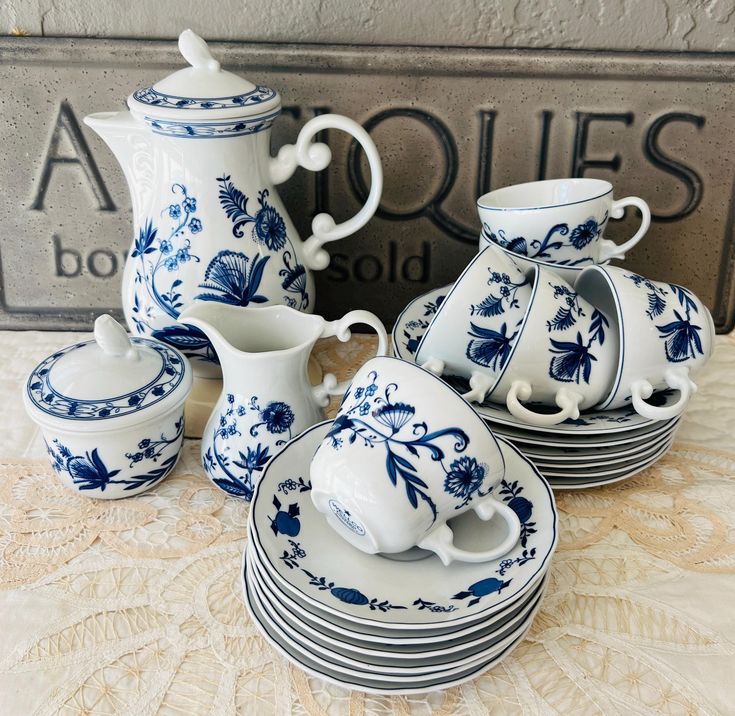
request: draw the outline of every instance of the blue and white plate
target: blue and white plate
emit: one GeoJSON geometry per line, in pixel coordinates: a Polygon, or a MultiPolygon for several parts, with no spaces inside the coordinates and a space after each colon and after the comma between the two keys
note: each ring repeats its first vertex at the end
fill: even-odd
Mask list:
{"type": "Polygon", "coordinates": [[[554,484],[554,490],[583,489],[608,485],[623,481],[629,479],[650,467],[666,455],[671,448],[671,444],[668,444],[651,458],[641,464],[627,468],[619,472],[605,474],[594,477],[587,475],[583,477],[571,477],[567,474],[560,473],[558,476],[548,478],[554,484]]]}
{"type": "MultiPolygon", "coordinates": [[[[489,422],[521,429],[525,432],[569,436],[607,435],[626,432],[634,429],[658,424],[635,413],[632,407],[615,410],[593,410],[585,412],[576,420],[568,420],[553,426],[540,427],[525,423],[512,415],[506,407],[487,401],[474,405],[478,413],[489,422]]],[[[414,362],[417,348],[434,314],[452,286],[446,286],[428,292],[411,301],[397,318],[392,333],[393,351],[397,358],[414,362]]],[[[679,392],[670,390],[656,393],[651,400],[656,406],[667,407],[676,403],[679,397],[679,392]]],[[[443,379],[460,393],[469,391],[469,383],[464,378],[448,376],[443,379]]],[[[543,411],[543,406],[535,405],[534,410],[543,411]]],[[[557,412],[558,408],[550,407],[548,412],[557,412]]]]}
{"type": "Polygon", "coordinates": [[[453,649],[442,648],[411,654],[394,654],[384,651],[357,649],[351,645],[336,643],[317,631],[306,632],[301,623],[295,621],[290,615],[279,612],[274,601],[270,600],[267,590],[262,589],[250,569],[246,567],[246,577],[252,600],[257,601],[262,613],[278,633],[289,638],[298,649],[306,650],[326,661],[336,669],[346,669],[350,672],[364,672],[383,677],[424,677],[449,672],[455,673],[460,670],[486,662],[503,651],[523,633],[534,616],[540,601],[540,597],[528,604],[511,620],[497,631],[470,644],[453,649]]]}
{"type": "MultiPolygon", "coordinates": [[[[324,611],[357,623],[400,629],[427,629],[461,625],[494,614],[533,588],[545,574],[557,540],[557,516],[552,490],[530,461],[523,457],[509,442],[499,441],[506,464],[506,476],[495,491],[517,513],[522,525],[520,543],[502,559],[479,564],[455,563],[445,568],[435,555],[416,561],[399,561],[361,552],[339,538],[313,506],[310,495],[309,466],[316,449],[332,423],[324,422],[308,430],[292,441],[267,465],[253,499],[249,520],[250,548],[257,550],[262,566],[283,589],[324,611]]],[[[499,521],[482,522],[470,511],[451,521],[456,543],[466,549],[479,550],[484,545],[500,541],[505,526],[499,521]]]]}
{"type": "Polygon", "coordinates": [[[261,565],[257,549],[251,548],[246,551],[251,575],[283,609],[291,618],[324,634],[329,634],[341,642],[358,648],[373,649],[382,648],[394,654],[402,653],[411,654],[418,652],[424,653],[432,648],[452,648],[459,644],[466,644],[495,632],[529,603],[540,596],[549,580],[548,574],[533,588],[516,601],[511,602],[503,609],[489,617],[481,616],[476,620],[459,626],[451,626],[441,629],[431,627],[427,630],[411,629],[388,629],[376,625],[357,624],[325,611],[288,593],[273,580],[261,565]]]}
{"type": "Polygon", "coordinates": [[[395,676],[381,678],[377,675],[363,674],[349,676],[335,668],[308,648],[300,649],[290,640],[279,634],[267,618],[248,585],[248,580],[243,572],[243,581],[246,604],[251,617],[257,625],[266,640],[277,652],[307,672],[326,681],[345,688],[377,694],[387,694],[404,695],[434,691],[448,688],[462,683],[471,679],[498,664],[522,641],[530,627],[530,621],[516,641],[506,647],[504,651],[484,663],[463,668],[458,673],[442,676],[435,674],[416,680],[408,681],[395,676]]]}

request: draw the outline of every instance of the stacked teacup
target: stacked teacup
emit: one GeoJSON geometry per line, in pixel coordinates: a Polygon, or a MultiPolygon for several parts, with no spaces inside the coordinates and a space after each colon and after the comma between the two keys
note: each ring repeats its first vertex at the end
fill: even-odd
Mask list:
{"type": "Polygon", "coordinates": [[[581,487],[624,479],[657,461],[670,448],[674,431],[696,387],[691,378],[711,356],[715,329],[709,311],[693,293],[681,286],[651,280],[606,262],[619,257],[642,237],[651,219],[645,202],[635,197],[613,201],[611,184],[599,180],[571,179],[539,182],[496,190],[477,200],[483,227],[480,250],[453,285],[416,298],[401,314],[393,331],[394,353],[436,372],[478,406],[478,412],[500,433],[522,448],[557,487],[581,487]],[[626,204],[640,208],[644,221],[636,234],[620,247],[602,237],[607,218],[619,218],[626,204]],[[529,196],[535,196],[540,205],[531,205],[529,196]]]}
{"type": "Polygon", "coordinates": [[[247,601],[254,621],[277,650],[307,671],[348,688],[381,693],[425,692],[462,682],[500,662],[524,638],[539,607],[557,537],[557,518],[552,491],[532,463],[507,441],[496,438],[474,408],[434,374],[410,362],[380,356],[369,361],[355,375],[334,421],[315,426],[288,444],[268,465],[257,487],[251,508],[244,574],[247,601]]]}

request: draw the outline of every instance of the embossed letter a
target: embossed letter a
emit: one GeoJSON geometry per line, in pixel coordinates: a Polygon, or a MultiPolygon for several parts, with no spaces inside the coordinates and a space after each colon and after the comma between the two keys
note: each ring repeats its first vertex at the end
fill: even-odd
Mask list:
{"type": "Polygon", "coordinates": [[[70,105],[66,100],[62,100],[60,104],[44,160],[36,194],[29,209],[39,211],[44,210],[44,201],[54,167],[58,164],[78,164],[82,170],[98,202],[100,211],[116,211],[116,207],[106,187],[76,118],[70,105]],[[74,151],[73,156],[63,156],[58,154],[62,131],[65,131],[74,151]]]}

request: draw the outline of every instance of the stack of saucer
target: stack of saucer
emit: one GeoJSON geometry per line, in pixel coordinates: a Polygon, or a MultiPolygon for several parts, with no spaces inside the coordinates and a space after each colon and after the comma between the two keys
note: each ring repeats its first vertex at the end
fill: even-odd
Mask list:
{"type": "MultiPolygon", "coordinates": [[[[505,406],[486,401],[474,406],[496,435],[504,437],[530,458],[554,488],[571,489],[607,484],[628,478],[659,460],[670,448],[680,420],[679,416],[667,420],[655,421],[643,417],[630,407],[608,410],[593,409],[582,413],[578,419],[568,419],[556,425],[542,427],[529,424],[513,416],[505,406]]],[[[392,337],[394,354],[401,359],[414,362],[417,348],[434,314],[452,287],[448,286],[428,292],[410,302],[395,322],[392,337]]],[[[648,400],[657,407],[665,408],[676,403],[678,396],[674,390],[663,390],[648,400]]],[[[446,381],[462,394],[469,390],[469,383],[461,378],[447,376],[446,381]]],[[[544,406],[535,405],[535,411],[544,412],[544,406]]]]}
{"type": "MultiPolygon", "coordinates": [[[[330,682],[361,691],[394,694],[432,691],[462,682],[497,664],[522,640],[529,629],[546,586],[548,568],[557,538],[557,518],[552,491],[533,465],[505,440],[498,440],[505,466],[505,475],[493,494],[517,514],[522,528],[517,546],[497,560],[474,563],[454,561],[446,567],[434,554],[386,557],[361,551],[339,537],[313,503],[309,470],[315,452],[333,428],[333,423],[321,423],[292,441],[269,463],[256,490],[250,511],[248,544],[244,557],[243,577],[246,601],[252,618],[272,647],[301,668],[330,682]]],[[[470,510],[449,521],[457,547],[477,551],[497,542],[503,521],[482,521],[470,510]]]]}

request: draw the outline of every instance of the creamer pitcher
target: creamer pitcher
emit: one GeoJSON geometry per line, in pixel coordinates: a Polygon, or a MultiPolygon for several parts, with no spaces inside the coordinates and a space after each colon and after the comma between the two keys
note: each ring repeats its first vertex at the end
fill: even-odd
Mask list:
{"type": "Polygon", "coordinates": [[[374,215],[382,189],[382,172],[376,147],[360,124],[337,114],[320,115],[304,125],[295,144],[282,147],[275,158],[270,155],[270,128],[282,110],[279,93],[222,70],[203,40],[188,29],[179,36],[179,50],[191,66],[178,71],[147,88],[137,90],[127,99],[130,111],[99,113],[86,117],[84,122],[96,131],[111,148],[122,167],[131,193],[134,218],[134,241],[125,268],[123,283],[123,308],[131,331],[167,341],[189,356],[197,376],[218,376],[217,356],[208,340],[198,329],[176,322],[185,305],[196,299],[238,306],[286,305],[307,313],[314,308],[314,283],[310,271],[324,269],[330,261],[323,244],[351,235],[374,215]],[[314,171],[324,170],[332,158],[328,146],[311,141],[317,133],[328,128],[339,128],[353,135],[365,151],[373,180],[367,202],[356,215],[338,226],[328,214],[317,214],[312,223],[312,236],[302,242],[274,187],[289,178],[298,166],[314,171]]]}
{"type": "Polygon", "coordinates": [[[342,342],[351,338],[350,326],[360,323],[371,326],[378,335],[377,355],[385,355],[387,347],[386,331],[377,316],[364,310],[351,311],[338,320],[328,321],[317,315],[307,315],[285,306],[271,306],[259,309],[195,301],[180,316],[185,325],[199,329],[209,337],[220,359],[223,373],[223,391],[204,429],[201,450],[203,465],[210,480],[229,494],[250,500],[256,482],[270,458],[290,439],[325,418],[324,410],[331,395],[343,395],[350,381],[338,383],[334,375],[327,373],[319,386],[309,384],[306,368],[309,356],[317,339],[335,336],[342,342]]]}

